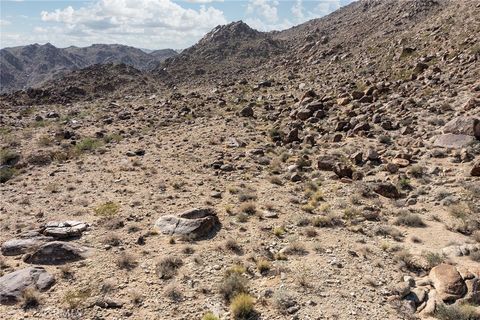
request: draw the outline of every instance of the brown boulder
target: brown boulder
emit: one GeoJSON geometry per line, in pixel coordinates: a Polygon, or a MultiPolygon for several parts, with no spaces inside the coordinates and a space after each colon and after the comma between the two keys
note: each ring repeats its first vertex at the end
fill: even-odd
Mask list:
{"type": "Polygon", "coordinates": [[[465,283],[460,274],[457,270],[455,266],[443,263],[433,268],[430,272],[429,276],[437,292],[439,299],[445,302],[452,302],[462,297],[466,294],[467,288],[465,283]]]}

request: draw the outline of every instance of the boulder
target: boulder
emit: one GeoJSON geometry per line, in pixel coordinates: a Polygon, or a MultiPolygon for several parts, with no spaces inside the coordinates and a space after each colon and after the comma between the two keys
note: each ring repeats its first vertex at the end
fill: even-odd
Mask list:
{"type": "Polygon", "coordinates": [[[476,137],[476,139],[480,140],[480,120],[472,117],[468,117],[458,117],[450,121],[444,125],[443,129],[443,133],[460,134],[472,136],[476,137]]]}
{"type": "Polygon", "coordinates": [[[155,228],[163,234],[171,236],[178,236],[182,238],[195,239],[199,239],[207,237],[214,231],[219,228],[220,224],[219,220],[215,212],[211,208],[200,209],[194,208],[177,215],[168,215],[160,217],[155,223],[155,228]]]}
{"type": "Polygon", "coordinates": [[[53,237],[59,239],[63,239],[81,236],[82,233],[88,228],[88,224],[78,221],[66,221],[62,222],[49,222],[43,226],[43,230],[42,232],[44,235],[53,237]]]}
{"type": "Polygon", "coordinates": [[[384,183],[377,183],[373,185],[373,191],[385,197],[393,199],[397,199],[401,198],[401,194],[395,185],[392,184],[387,182],[382,182],[384,183]]]}
{"type": "Polygon", "coordinates": [[[27,254],[24,260],[27,263],[33,264],[54,265],[86,259],[85,258],[89,250],[78,245],[77,244],[59,241],[53,241],[40,246],[37,250],[30,254],[27,254]]]}
{"type": "Polygon", "coordinates": [[[34,288],[41,291],[44,291],[48,289],[53,285],[55,281],[54,277],[47,272],[43,267],[29,267],[5,275],[0,278],[0,304],[14,304],[21,299],[24,291],[28,288],[34,288]]]}
{"type": "Polygon", "coordinates": [[[473,136],[461,134],[454,134],[448,133],[446,134],[440,135],[435,138],[434,142],[434,146],[438,147],[449,148],[462,148],[472,143],[475,139],[473,136]]]}
{"type": "Polygon", "coordinates": [[[8,256],[14,256],[24,254],[35,250],[44,244],[50,241],[55,240],[51,237],[47,237],[39,234],[29,237],[18,238],[9,240],[2,244],[0,250],[3,255],[8,256]]]}
{"type": "Polygon", "coordinates": [[[439,299],[445,302],[452,302],[464,296],[467,292],[467,288],[465,283],[460,274],[457,270],[456,267],[448,264],[443,263],[431,269],[429,276],[437,292],[437,295],[439,299]]]}

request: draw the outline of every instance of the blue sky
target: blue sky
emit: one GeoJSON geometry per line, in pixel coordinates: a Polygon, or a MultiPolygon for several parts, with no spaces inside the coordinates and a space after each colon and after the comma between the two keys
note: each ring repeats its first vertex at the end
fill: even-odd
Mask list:
{"type": "Polygon", "coordinates": [[[252,27],[263,31],[282,30],[314,18],[323,16],[354,0],[246,0],[242,1],[222,0],[97,0],[84,1],[0,0],[0,48],[35,43],[44,43],[49,42],[59,47],[66,47],[71,45],[86,46],[96,43],[118,43],[148,49],[158,49],[167,48],[182,49],[194,44],[207,32],[218,25],[242,19],[252,27]]]}

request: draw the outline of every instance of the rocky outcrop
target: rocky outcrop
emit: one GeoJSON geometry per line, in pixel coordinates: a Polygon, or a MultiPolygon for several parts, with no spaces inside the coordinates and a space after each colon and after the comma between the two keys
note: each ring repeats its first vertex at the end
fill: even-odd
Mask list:
{"type": "Polygon", "coordinates": [[[29,267],[5,275],[0,278],[0,304],[13,304],[19,301],[22,297],[24,291],[28,288],[34,288],[40,291],[44,291],[50,288],[55,283],[55,278],[42,267],[29,267]]]}
{"type": "Polygon", "coordinates": [[[182,238],[195,239],[199,239],[207,237],[212,234],[215,230],[219,228],[220,224],[219,220],[215,212],[211,209],[196,209],[196,208],[184,212],[178,215],[168,215],[160,217],[155,223],[155,228],[163,234],[173,236],[178,236],[182,238]]]}

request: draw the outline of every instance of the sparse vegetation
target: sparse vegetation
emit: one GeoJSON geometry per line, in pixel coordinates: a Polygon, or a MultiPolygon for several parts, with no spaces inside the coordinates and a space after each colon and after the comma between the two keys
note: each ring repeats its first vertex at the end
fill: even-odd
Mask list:
{"type": "Polygon", "coordinates": [[[407,213],[404,212],[400,214],[400,215],[395,221],[396,226],[397,225],[401,225],[411,227],[424,227],[426,226],[421,217],[417,214],[410,213],[406,212],[407,213]]]}
{"type": "Polygon", "coordinates": [[[242,320],[246,320],[251,319],[254,313],[254,302],[253,298],[249,295],[245,293],[240,293],[234,297],[231,303],[230,308],[234,319],[242,320]]]}
{"type": "Polygon", "coordinates": [[[180,258],[172,256],[167,256],[158,261],[156,265],[156,272],[158,277],[162,279],[169,279],[173,278],[176,274],[178,269],[183,265],[183,262],[180,258]]]}
{"type": "Polygon", "coordinates": [[[226,274],[223,280],[220,285],[219,290],[221,294],[226,301],[230,301],[234,297],[240,294],[248,292],[247,287],[247,280],[240,274],[236,272],[231,272],[226,274]]]}
{"type": "Polygon", "coordinates": [[[133,255],[123,252],[118,256],[116,264],[121,269],[131,270],[135,268],[137,264],[135,257],[133,255]]]}
{"type": "Polygon", "coordinates": [[[95,215],[103,217],[110,218],[114,216],[119,212],[120,206],[117,202],[110,201],[98,206],[94,209],[95,215]]]}

